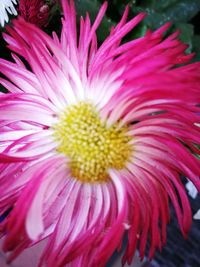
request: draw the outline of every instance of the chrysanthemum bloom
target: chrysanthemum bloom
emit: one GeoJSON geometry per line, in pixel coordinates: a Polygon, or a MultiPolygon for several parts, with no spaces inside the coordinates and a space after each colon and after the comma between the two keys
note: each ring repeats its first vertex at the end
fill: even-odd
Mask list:
{"type": "Polygon", "coordinates": [[[20,0],[19,5],[19,13],[25,20],[34,24],[40,27],[46,25],[48,21],[49,13],[49,7],[45,2],[45,0],[20,0]]]}
{"type": "Polygon", "coordinates": [[[18,54],[26,60],[26,65],[13,53],[14,63],[0,59],[0,70],[6,78],[1,78],[1,82],[10,92],[0,96],[0,123],[1,127],[0,166],[0,206],[2,214],[9,209],[9,214],[1,224],[1,230],[5,236],[3,250],[10,253],[10,261],[22,251],[47,237],[48,241],[38,266],[58,267],[65,266],[80,266],[99,267],[104,266],[115,249],[120,249],[123,237],[127,234],[127,245],[122,262],[130,263],[137,246],[142,259],[144,255],[147,239],[151,240],[149,257],[152,257],[156,248],[160,249],[166,241],[166,225],[169,220],[169,201],[174,205],[181,231],[186,237],[191,223],[191,211],[185,188],[180,179],[180,174],[189,178],[199,191],[200,187],[200,165],[196,155],[199,151],[196,145],[200,143],[199,123],[200,83],[200,62],[182,66],[193,57],[183,53],[187,47],[177,39],[178,31],[163,40],[163,35],[170,24],[165,25],[153,33],[149,29],[144,37],[122,44],[120,40],[144,18],[144,13],[127,22],[128,6],[121,20],[102,44],[98,47],[95,33],[106,10],[106,2],[101,8],[95,21],[92,26],[88,15],[80,20],[80,34],[77,38],[74,2],[63,0],[64,17],[60,40],[54,32],[53,39],[33,25],[20,20],[14,20],[14,25],[4,36],[11,50],[18,54]]]}
{"type": "Polygon", "coordinates": [[[16,0],[0,0],[0,23],[1,27],[4,27],[6,21],[6,24],[9,20],[8,12],[11,15],[15,15],[16,17],[17,13],[16,9],[14,5],[18,4],[16,0]]]}

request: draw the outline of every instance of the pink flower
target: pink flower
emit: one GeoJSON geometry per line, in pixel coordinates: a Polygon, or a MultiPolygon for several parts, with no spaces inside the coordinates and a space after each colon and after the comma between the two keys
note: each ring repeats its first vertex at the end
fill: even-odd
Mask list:
{"type": "Polygon", "coordinates": [[[27,21],[32,23],[40,27],[44,26],[47,24],[49,15],[49,7],[45,2],[44,0],[20,0],[19,3],[19,12],[22,17],[27,21]]]}
{"type": "Polygon", "coordinates": [[[64,15],[62,32],[60,38],[53,32],[53,39],[33,25],[21,19],[15,20],[13,28],[7,28],[8,32],[4,37],[13,53],[15,63],[0,59],[0,70],[6,78],[0,78],[1,83],[8,89],[10,93],[0,95],[0,170],[0,201],[1,215],[11,209],[6,219],[1,222],[1,231],[5,236],[3,250],[10,253],[9,260],[13,259],[25,249],[46,238],[48,242],[42,254],[39,266],[58,267],[65,266],[80,266],[99,267],[104,266],[115,249],[120,249],[123,236],[128,233],[128,241],[123,260],[130,263],[137,247],[143,259],[147,240],[150,239],[150,259],[153,255],[156,248],[160,249],[166,241],[166,226],[170,219],[169,208],[169,200],[174,205],[181,231],[186,238],[191,224],[191,210],[184,186],[181,182],[180,175],[185,175],[200,191],[200,164],[195,154],[200,154],[196,144],[200,143],[199,125],[200,81],[200,62],[181,66],[190,60],[193,55],[185,55],[186,46],[177,39],[178,31],[163,40],[163,34],[169,28],[169,23],[152,33],[149,29],[144,37],[125,43],[121,43],[122,38],[136,26],[145,16],[141,13],[127,23],[128,6],[119,24],[111,29],[111,33],[98,48],[96,31],[105,13],[107,4],[103,4],[92,26],[88,15],[80,20],[80,34],[77,38],[74,2],[62,0],[64,15]],[[26,65],[20,60],[22,56],[26,61],[26,65]]]}

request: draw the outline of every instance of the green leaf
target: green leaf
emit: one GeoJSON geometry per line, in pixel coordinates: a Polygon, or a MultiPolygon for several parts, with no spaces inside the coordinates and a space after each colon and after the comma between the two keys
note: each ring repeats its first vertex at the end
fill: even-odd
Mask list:
{"type": "Polygon", "coordinates": [[[180,21],[183,22],[187,22],[190,20],[199,12],[200,8],[200,0],[181,0],[183,1],[179,1],[174,5],[167,9],[166,14],[172,21],[176,22],[180,21]]]}
{"type": "Polygon", "coordinates": [[[154,30],[160,27],[168,21],[170,21],[170,18],[164,13],[159,13],[157,12],[153,9],[148,8],[145,10],[147,13],[147,15],[145,19],[145,23],[149,26],[148,27],[154,30]]]}
{"type": "Polygon", "coordinates": [[[128,39],[131,40],[139,38],[145,35],[145,34],[147,30],[147,26],[144,22],[143,20],[141,23],[134,28],[128,36],[128,39]]]}
{"type": "Polygon", "coordinates": [[[181,32],[180,37],[181,41],[184,43],[189,45],[188,50],[187,48],[186,53],[191,53],[192,49],[192,40],[194,33],[194,26],[192,24],[182,23],[176,23],[175,26],[176,28],[180,29],[181,32]]]}
{"type": "Polygon", "coordinates": [[[187,23],[189,21],[199,12],[200,8],[200,0],[193,0],[195,1],[187,0],[165,0],[167,1],[162,0],[158,1],[154,0],[145,1],[145,2],[146,3],[139,6],[132,5],[131,7],[132,11],[134,14],[138,13],[142,11],[146,11],[147,12],[147,16],[145,20],[146,25],[152,29],[156,29],[161,26],[168,21],[170,21],[174,23],[177,22],[187,23]]]}
{"type": "Polygon", "coordinates": [[[194,51],[196,55],[195,56],[194,61],[200,61],[200,35],[194,35],[192,39],[193,49],[193,53],[194,51]]]}
{"type": "Polygon", "coordinates": [[[8,90],[4,88],[3,85],[0,84],[0,92],[6,93],[7,91],[8,90]]]}
{"type": "Polygon", "coordinates": [[[160,1],[154,0],[154,3],[152,7],[156,10],[162,12],[168,8],[178,3],[179,2],[181,1],[177,0],[158,0],[160,1]]]}
{"type": "Polygon", "coordinates": [[[82,16],[85,17],[86,13],[89,12],[90,16],[90,17],[93,21],[95,19],[98,12],[101,6],[101,4],[96,0],[75,0],[76,9],[77,15],[78,17],[82,16]]]}
{"type": "Polygon", "coordinates": [[[143,8],[152,8],[154,6],[155,2],[155,0],[143,0],[145,1],[140,1],[140,6],[143,8]]]}

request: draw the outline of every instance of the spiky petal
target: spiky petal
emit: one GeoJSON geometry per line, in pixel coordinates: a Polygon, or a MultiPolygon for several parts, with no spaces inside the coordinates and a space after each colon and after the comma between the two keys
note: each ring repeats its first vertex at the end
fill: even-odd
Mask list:
{"type": "Polygon", "coordinates": [[[187,64],[193,55],[185,55],[186,46],[177,39],[177,32],[163,40],[163,35],[170,25],[168,23],[153,33],[149,29],[144,37],[125,43],[121,43],[123,37],[128,33],[145,17],[143,13],[127,22],[128,8],[117,26],[112,29],[110,34],[98,48],[96,31],[105,12],[107,4],[103,4],[92,26],[88,15],[80,20],[80,37],[76,32],[76,22],[74,2],[62,0],[64,15],[61,39],[54,33],[52,38],[33,25],[19,19],[15,21],[13,28],[7,28],[9,34],[3,34],[11,50],[23,57],[29,65],[28,70],[20,58],[13,54],[15,63],[0,59],[0,70],[8,79],[0,78],[0,82],[9,90],[9,94],[0,96],[0,124],[1,130],[0,163],[0,205],[2,213],[11,210],[9,214],[1,224],[2,233],[5,234],[4,251],[11,251],[10,260],[16,257],[21,251],[47,237],[48,242],[40,261],[39,266],[45,265],[49,267],[76,266],[103,267],[116,248],[120,249],[124,234],[128,232],[128,241],[123,262],[131,263],[136,247],[139,247],[140,257],[144,257],[147,239],[150,238],[150,259],[156,248],[160,249],[166,241],[166,226],[170,219],[169,200],[174,205],[181,231],[186,237],[191,223],[191,210],[185,189],[179,175],[187,176],[200,191],[200,164],[197,156],[200,152],[196,144],[200,144],[199,124],[200,82],[200,63],[187,64]],[[114,127],[120,129],[125,127],[132,153],[122,170],[111,168],[107,170],[109,177],[108,182],[86,183],[71,175],[70,158],[58,152],[60,144],[55,138],[54,128],[60,121],[60,115],[65,109],[83,101],[92,103],[100,117],[103,127],[114,127]]]}

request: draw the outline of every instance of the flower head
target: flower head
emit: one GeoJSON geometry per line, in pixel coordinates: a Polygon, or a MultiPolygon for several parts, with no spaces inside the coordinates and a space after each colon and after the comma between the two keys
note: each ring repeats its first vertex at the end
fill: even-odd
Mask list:
{"type": "Polygon", "coordinates": [[[6,24],[9,20],[8,13],[12,15],[17,15],[17,13],[16,9],[14,5],[18,4],[17,3],[17,0],[1,0],[0,3],[0,24],[3,28],[5,24],[6,21],[6,24]]]}
{"type": "Polygon", "coordinates": [[[62,32],[60,38],[54,33],[52,38],[33,25],[19,18],[13,22],[13,28],[7,28],[9,34],[3,34],[11,50],[26,59],[26,66],[17,55],[13,53],[14,63],[0,59],[0,70],[7,78],[0,78],[0,82],[8,89],[9,93],[0,95],[0,140],[0,206],[3,213],[11,208],[10,213],[1,224],[1,230],[5,235],[3,251],[11,251],[10,260],[16,257],[21,251],[47,237],[48,241],[38,266],[58,267],[65,266],[104,266],[114,250],[120,247],[124,234],[129,234],[123,261],[130,263],[137,246],[142,259],[144,255],[147,239],[150,239],[150,259],[156,248],[161,248],[166,241],[166,226],[169,221],[169,200],[174,205],[181,231],[186,236],[191,224],[191,210],[184,186],[181,182],[180,175],[188,177],[199,191],[200,187],[200,164],[196,155],[199,151],[196,145],[200,143],[199,127],[195,124],[200,122],[198,114],[200,99],[200,62],[186,65],[193,55],[185,55],[186,46],[177,39],[178,31],[163,40],[163,35],[169,27],[168,23],[155,32],[147,31],[144,37],[125,43],[121,43],[123,37],[133,29],[144,17],[143,12],[127,22],[128,11],[127,7],[119,24],[111,30],[110,34],[98,48],[96,31],[106,10],[107,4],[103,4],[92,26],[88,15],[80,20],[80,34],[77,38],[74,2],[62,0],[64,15],[62,32]]]}
{"type": "Polygon", "coordinates": [[[19,12],[22,17],[27,21],[32,23],[40,27],[46,25],[48,21],[49,13],[49,7],[45,2],[44,0],[20,0],[19,5],[19,12]]]}

